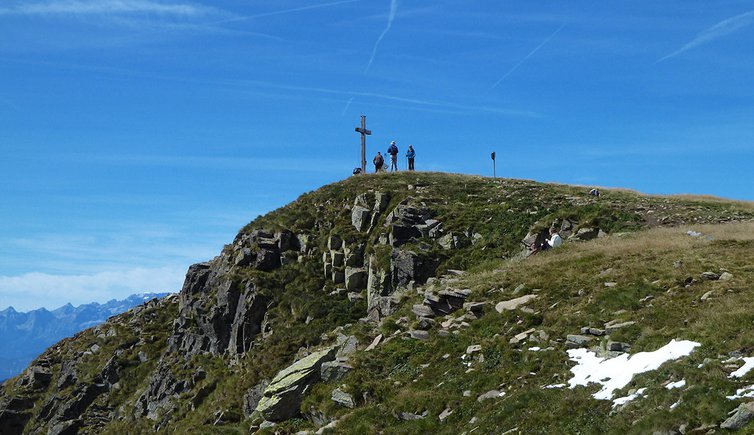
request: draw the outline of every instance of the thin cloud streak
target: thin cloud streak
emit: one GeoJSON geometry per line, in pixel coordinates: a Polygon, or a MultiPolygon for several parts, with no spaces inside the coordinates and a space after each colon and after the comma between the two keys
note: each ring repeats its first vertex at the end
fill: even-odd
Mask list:
{"type": "Polygon", "coordinates": [[[522,65],[531,57],[535,54],[555,37],[567,24],[563,24],[554,32],[533,50],[529,53],[520,61],[515,65],[494,84],[492,85],[491,89],[495,88],[503,81],[514,72],[522,65]]]}
{"type": "Polygon", "coordinates": [[[280,15],[304,11],[335,6],[345,4],[354,3],[361,0],[342,0],[338,1],[307,6],[274,11],[236,17],[205,23],[203,25],[216,25],[248,20],[258,18],[280,15]]]}
{"type": "Polygon", "coordinates": [[[355,97],[351,97],[347,102],[341,114],[341,117],[344,116],[350,107],[355,97]]]}
{"type": "Polygon", "coordinates": [[[675,51],[657,60],[654,64],[657,64],[692,49],[733,33],[751,24],[754,20],[754,10],[753,10],[732,17],[724,20],[701,32],[691,41],[675,51]]]}
{"type": "Polygon", "coordinates": [[[176,4],[160,3],[149,0],[97,0],[93,1],[71,0],[58,0],[54,1],[20,4],[12,8],[0,8],[0,15],[95,15],[141,13],[150,13],[168,15],[194,16],[203,14],[213,9],[189,4],[176,4]]]}
{"type": "Polygon", "coordinates": [[[397,0],[391,0],[390,11],[389,10],[388,21],[386,27],[380,35],[374,45],[370,59],[364,73],[368,72],[373,62],[377,52],[379,46],[381,42],[391,28],[394,20],[397,13],[397,0]]]}

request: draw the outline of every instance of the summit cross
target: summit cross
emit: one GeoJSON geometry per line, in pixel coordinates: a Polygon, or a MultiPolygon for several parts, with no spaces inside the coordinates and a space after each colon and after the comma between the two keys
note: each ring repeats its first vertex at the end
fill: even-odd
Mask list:
{"type": "Polygon", "coordinates": [[[361,114],[361,127],[356,127],[355,131],[361,134],[361,173],[366,175],[366,136],[371,135],[371,131],[366,128],[366,116],[361,114]]]}

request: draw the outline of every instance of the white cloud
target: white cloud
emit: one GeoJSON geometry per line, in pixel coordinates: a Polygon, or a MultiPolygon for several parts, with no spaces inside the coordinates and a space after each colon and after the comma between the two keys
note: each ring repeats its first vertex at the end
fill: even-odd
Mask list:
{"type": "Polygon", "coordinates": [[[186,267],[162,267],[158,268],[136,268],[119,271],[104,271],[87,275],[59,275],[35,272],[14,276],[0,276],[0,310],[10,306],[22,312],[41,307],[53,309],[70,302],[75,305],[92,302],[104,302],[114,298],[121,299],[132,294],[147,292],[176,292],[180,290],[186,271],[186,267]]]}
{"type": "Polygon", "coordinates": [[[730,18],[726,19],[699,33],[694,39],[677,50],[659,59],[656,63],[659,63],[665,60],[678,55],[684,52],[733,33],[751,24],[754,20],[754,11],[749,11],[730,18]]]}
{"type": "Polygon", "coordinates": [[[98,15],[146,13],[168,15],[197,16],[206,13],[212,9],[203,6],[183,3],[175,3],[159,2],[151,0],[49,0],[51,1],[22,3],[12,7],[0,8],[0,14],[27,15],[98,15]]]}

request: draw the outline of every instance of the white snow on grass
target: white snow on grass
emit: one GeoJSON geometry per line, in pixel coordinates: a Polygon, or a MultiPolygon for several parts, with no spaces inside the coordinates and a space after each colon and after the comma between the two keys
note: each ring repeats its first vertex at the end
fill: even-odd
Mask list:
{"type": "Polygon", "coordinates": [[[566,384],[553,384],[542,387],[545,389],[557,389],[562,388],[566,386],[566,384]]]}
{"type": "Polygon", "coordinates": [[[730,400],[734,400],[742,398],[750,398],[754,397],[754,385],[750,385],[743,388],[737,390],[735,395],[730,396],[726,396],[726,398],[730,400]]]}
{"type": "Polygon", "coordinates": [[[685,386],[687,384],[686,383],[685,379],[681,379],[683,380],[667,384],[665,388],[669,390],[677,388],[681,388],[685,386]]]}
{"type": "Polygon", "coordinates": [[[686,340],[680,341],[673,340],[669,343],[654,352],[641,352],[633,355],[623,354],[617,357],[609,359],[600,358],[593,352],[586,349],[572,349],[567,351],[570,358],[578,364],[571,369],[573,376],[568,382],[569,388],[574,389],[577,385],[585,386],[591,383],[601,384],[603,388],[592,396],[601,400],[611,400],[615,390],[622,388],[630,383],[634,375],[658,369],[665,362],[678,359],[689,355],[700,343],[686,340]]]}
{"type": "Polygon", "coordinates": [[[640,388],[634,393],[627,396],[614,399],[612,407],[614,408],[618,406],[623,405],[633,400],[638,397],[643,396],[647,388],[640,388]]]}
{"type": "Polygon", "coordinates": [[[746,375],[750,370],[754,369],[754,357],[746,357],[742,359],[744,360],[744,365],[737,370],[731,373],[730,376],[731,378],[736,377],[740,378],[746,375]]]}

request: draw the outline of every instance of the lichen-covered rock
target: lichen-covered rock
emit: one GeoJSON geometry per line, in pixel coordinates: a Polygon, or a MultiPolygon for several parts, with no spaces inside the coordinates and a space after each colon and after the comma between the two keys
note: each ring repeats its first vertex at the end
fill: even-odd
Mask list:
{"type": "Polygon", "coordinates": [[[335,358],[337,347],[331,347],[311,354],[301,359],[279,372],[273,379],[264,391],[263,396],[255,409],[261,413],[264,418],[270,421],[282,421],[293,417],[299,413],[299,407],[304,394],[312,384],[320,380],[321,372],[321,366],[324,362],[331,361],[335,358]]]}

